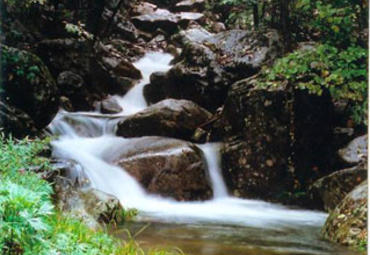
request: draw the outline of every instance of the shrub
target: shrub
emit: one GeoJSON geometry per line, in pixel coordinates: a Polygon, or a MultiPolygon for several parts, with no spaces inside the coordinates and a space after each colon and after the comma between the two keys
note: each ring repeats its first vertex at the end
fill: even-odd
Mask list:
{"type": "Polygon", "coordinates": [[[324,89],[328,89],[331,95],[334,100],[343,100],[347,102],[353,119],[358,124],[367,124],[367,70],[366,66],[367,62],[367,50],[357,46],[352,46],[342,50],[326,44],[322,44],[310,49],[298,50],[278,60],[273,66],[262,71],[262,78],[259,83],[259,86],[266,87],[280,86],[281,82],[286,80],[296,88],[308,90],[311,94],[321,95],[324,89]]]}

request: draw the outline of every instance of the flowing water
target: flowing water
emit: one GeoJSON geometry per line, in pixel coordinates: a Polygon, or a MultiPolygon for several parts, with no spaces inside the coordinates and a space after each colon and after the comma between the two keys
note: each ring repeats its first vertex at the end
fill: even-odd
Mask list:
{"type": "MultiPolygon", "coordinates": [[[[85,112],[69,113],[62,110],[48,128],[60,137],[53,144],[53,153],[55,157],[75,160],[82,166],[93,187],[116,196],[124,206],[138,209],[140,213],[136,221],[124,227],[136,232],[149,222],[151,224],[136,238],[142,243],[144,247],[151,248],[159,246],[175,246],[181,248],[186,254],[201,255],[230,255],[243,254],[247,255],[294,254],[355,254],[342,247],[336,246],[320,239],[319,231],[328,214],[313,211],[294,209],[279,205],[257,200],[238,199],[229,195],[221,173],[219,154],[220,143],[210,143],[197,146],[203,151],[207,164],[214,196],[212,200],[200,202],[181,202],[151,194],[146,193],[139,183],[123,169],[109,163],[111,158],[117,157],[118,149],[129,145],[133,138],[122,138],[114,135],[118,119],[145,109],[147,105],[143,96],[143,88],[149,81],[150,73],[157,71],[165,71],[169,69],[172,57],[168,54],[160,53],[148,53],[134,65],[143,73],[143,79],[123,97],[115,97],[124,110],[120,114],[112,115],[85,112]]],[[[124,232],[116,231],[116,236],[124,236],[124,232]]]]}

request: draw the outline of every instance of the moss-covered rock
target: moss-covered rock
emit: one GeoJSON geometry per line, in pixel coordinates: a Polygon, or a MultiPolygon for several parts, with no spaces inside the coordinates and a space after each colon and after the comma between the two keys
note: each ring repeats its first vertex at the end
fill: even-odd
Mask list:
{"type": "Polygon", "coordinates": [[[44,127],[52,120],[58,109],[58,90],[54,79],[45,64],[41,61],[39,57],[27,51],[21,50],[3,45],[0,45],[1,49],[1,60],[3,75],[3,85],[1,93],[6,102],[14,106],[28,114],[32,118],[35,123],[36,127],[40,129],[44,127]]]}
{"type": "Polygon", "coordinates": [[[343,201],[337,206],[333,212],[331,212],[322,230],[322,233],[324,237],[330,240],[344,245],[355,246],[359,246],[367,241],[367,216],[368,196],[367,198],[368,190],[368,185],[367,181],[365,181],[359,185],[345,197],[343,201]]]}
{"type": "Polygon", "coordinates": [[[350,191],[362,182],[367,179],[367,165],[363,164],[356,165],[357,166],[337,171],[316,181],[310,188],[310,194],[315,203],[325,210],[330,211],[334,210],[336,207],[344,198],[350,191]]]}

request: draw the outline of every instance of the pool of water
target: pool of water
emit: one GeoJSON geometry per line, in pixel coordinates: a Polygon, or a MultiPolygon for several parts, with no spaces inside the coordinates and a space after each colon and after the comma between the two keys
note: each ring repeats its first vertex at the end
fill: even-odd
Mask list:
{"type": "Polygon", "coordinates": [[[180,248],[185,254],[192,255],[296,255],[324,255],[328,254],[343,255],[355,255],[360,253],[341,246],[330,243],[320,238],[320,227],[305,227],[300,230],[287,227],[283,229],[263,229],[243,226],[211,224],[179,224],[164,222],[129,222],[122,228],[113,231],[114,235],[120,238],[127,238],[127,229],[131,233],[144,249],[167,248],[180,248]]]}

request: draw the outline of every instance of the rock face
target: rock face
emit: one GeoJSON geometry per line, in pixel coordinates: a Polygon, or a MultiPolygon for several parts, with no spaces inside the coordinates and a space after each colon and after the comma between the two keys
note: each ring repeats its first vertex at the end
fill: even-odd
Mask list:
{"type": "MultiPolygon", "coordinates": [[[[4,79],[1,93],[3,98],[7,101],[7,104],[12,105],[24,112],[31,117],[34,122],[34,125],[39,129],[43,128],[52,120],[58,109],[58,90],[55,82],[47,67],[44,64],[37,56],[29,52],[20,50],[2,45],[1,48],[1,61],[3,64],[4,79]]],[[[9,124],[13,122],[8,122],[9,124]]]]}
{"type": "Polygon", "coordinates": [[[186,139],[190,139],[196,128],[208,120],[212,116],[209,112],[190,101],[186,100],[181,100],[167,99],[151,106],[144,110],[125,119],[118,124],[117,135],[125,137],[154,136],[162,136],[186,139]]]}
{"type": "Polygon", "coordinates": [[[352,141],[344,148],[339,150],[338,153],[343,161],[346,163],[351,164],[356,164],[360,163],[363,159],[363,158],[367,156],[368,152],[367,149],[368,139],[367,135],[363,135],[363,136],[358,137],[352,141]]]}
{"type": "Polygon", "coordinates": [[[207,167],[201,151],[193,144],[179,140],[157,137],[144,137],[130,140],[130,143],[121,150],[119,158],[112,160],[117,164],[122,167],[138,180],[141,184],[148,192],[161,195],[165,197],[171,197],[177,200],[205,200],[211,198],[212,193],[207,176],[207,167]]]}
{"type": "Polygon", "coordinates": [[[159,28],[167,32],[172,34],[177,30],[178,26],[186,27],[190,21],[194,20],[198,20],[202,18],[204,14],[198,13],[188,12],[172,13],[165,9],[156,9],[152,12],[148,12],[148,13],[133,17],[132,20],[136,27],[143,30],[152,32],[159,28]]]}
{"type": "Polygon", "coordinates": [[[165,98],[187,99],[195,102],[209,110],[214,110],[221,106],[224,102],[229,88],[233,82],[250,76],[256,73],[260,68],[262,64],[273,60],[281,53],[280,38],[275,30],[262,34],[240,30],[232,30],[216,34],[212,34],[201,28],[194,28],[181,32],[175,39],[179,41],[184,47],[182,54],[177,60],[175,65],[166,73],[156,73],[151,76],[150,84],[144,88],[144,94],[148,102],[153,103],[157,102],[165,98]]]}
{"type": "Polygon", "coordinates": [[[230,124],[229,130],[225,130],[226,136],[222,156],[223,172],[230,190],[236,194],[245,197],[253,197],[279,200],[282,191],[298,190],[307,186],[315,179],[327,173],[330,156],[330,140],[332,129],[332,124],[330,119],[332,106],[330,98],[324,95],[320,97],[311,95],[302,91],[293,91],[282,85],[279,89],[264,90],[254,86],[255,80],[251,78],[235,83],[230,90],[224,108],[222,117],[230,124]]]}
{"type": "Polygon", "coordinates": [[[322,230],[324,237],[330,240],[341,244],[354,246],[358,245],[362,242],[366,242],[367,238],[367,216],[368,196],[367,198],[368,190],[368,183],[365,181],[359,185],[345,197],[343,201],[337,206],[333,212],[331,212],[322,230]]]}
{"type": "Polygon", "coordinates": [[[350,168],[337,171],[316,181],[315,182],[310,189],[310,193],[313,199],[321,202],[323,204],[320,207],[327,211],[332,211],[343,200],[346,195],[358,185],[367,179],[367,166],[363,164],[350,168]]]}

